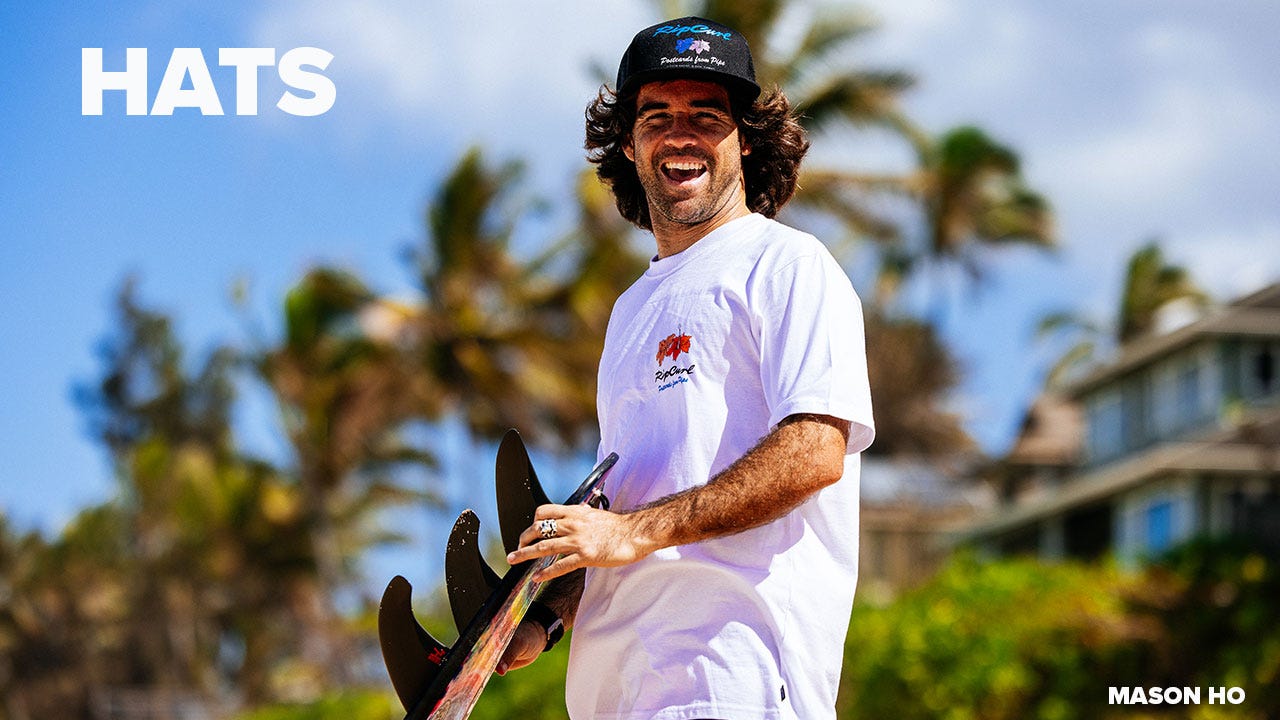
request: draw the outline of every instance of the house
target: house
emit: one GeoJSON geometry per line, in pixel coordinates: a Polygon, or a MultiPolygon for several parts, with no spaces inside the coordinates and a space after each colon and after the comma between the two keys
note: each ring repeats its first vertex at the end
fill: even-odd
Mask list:
{"type": "Polygon", "coordinates": [[[921,460],[867,456],[862,459],[859,568],[858,591],[860,598],[886,602],[899,592],[920,585],[932,576],[951,551],[946,541],[952,532],[971,520],[981,510],[991,506],[990,493],[982,486],[963,486],[956,479],[958,471],[921,460]]]}
{"type": "Polygon", "coordinates": [[[1248,535],[1255,542],[1280,550],[1280,284],[1274,284],[1174,328],[1144,336],[1121,347],[1116,357],[1068,383],[1057,393],[1043,395],[1031,408],[1017,443],[990,478],[999,502],[994,510],[962,529],[957,539],[996,555],[1031,553],[1044,558],[1094,558],[1109,552],[1128,562],[1149,556],[1196,536],[1248,535]]]}

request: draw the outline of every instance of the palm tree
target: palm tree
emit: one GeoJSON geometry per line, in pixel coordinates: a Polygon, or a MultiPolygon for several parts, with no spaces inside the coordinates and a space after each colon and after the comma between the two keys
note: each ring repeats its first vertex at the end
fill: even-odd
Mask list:
{"type": "Polygon", "coordinates": [[[385,501],[429,497],[406,490],[387,470],[410,461],[435,466],[431,452],[403,442],[406,427],[458,416],[474,436],[492,438],[514,425],[532,439],[575,446],[594,423],[594,375],[609,304],[623,279],[633,277],[634,257],[624,249],[626,235],[596,207],[584,205],[582,231],[529,261],[517,258],[510,248],[514,228],[529,206],[518,202],[519,165],[488,166],[477,149],[464,154],[427,206],[424,243],[407,253],[422,291],[422,299],[394,301],[381,296],[349,272],[324,267],[313,269],[289,292],[285,304],[285,338],[278,346],[257,352],[254,366],[277,400],[297,461],[298,492],[318,570],[313,602],[315,637],[328,640],[316,652],[342,664],[345,646],[332,594],[351,580],[352,561],[363,546],[388,537],[359,533],[370,526],[357,520],[385,501]]]}
{"type": "Polygon", "coordinates": [[[509,427],[519,427],[531,441],[576,447],[594,427],[594,370],[611,301],[634,276],[638,261],[627,248],[628,230],[606,210],[607,196],[593,179],[582,178],[579,228],[540,255],[522,261],[510,248],[517,220],[527,208],[515,199],[520,177],[518,164],[488,168],[478,150],[472,149],[460,161],[428,207],[425,243],[410,255],[425,298],[415,324],[422,363],[442,401],[436,410],[459,413],[474,436],[496,438],[509,427]]]}
{"type": "Polygon", "coordinates": [[[375,311],[398,312],[396,305],[379,298],[356,277],[344,271],[322,267],[311,270],[285,298],[285,339],[277,346],[256,352],[252,364],[275,398],[295,457],[301,521],[308,534],[317,569],[314,578],[300,578],[294,592],[311,634],[307,654],[314,657],[331,678],[344,679],[349,673],[349,642],[334,596],[354,578],[355,558],[370,543],[391,539],[370,529],[371,514],[388,503],[433,498],[425,489],[412,490],[397,480],[396,469],[404,465],[435,467],[433,455],[404,441],[403,430],[438,404],[432,375],[421,373],[403,346],[409,339],[396,328],[370,327],[375,311]]]}
{"type": "Polygon", "coordinates": [[[534,427],[533,407],[521,401],[520,392],[527,381],[520,376],[527,364],[522,357],[540,330],[528,315],[531,281],[510,251],[511,236],[523,208],[512,198],[521,167],[515,162],[493,169],[486,167],[478,148],[465,153],[427,207],[425,244],[410,251],[410,259],[425,299],[416,323],[421,364],[439,391],[435,412],[458,411],[473,434],[494,438],[507,426],[534,427]]]}
{"type": "Polygon", "coordinates": [[[164,314],[142,307],[137,299],[137,282],[131,278],[125,280],[117,297],[118,330],[97,348],[105,373],[96,384],[76,386],[74,393],[93,433],[100,438],[117,459],[147,435],[159,434],[179,444],[190,442],[226,452],[230,449],[230,409],[234,394],[230,372],[235,363],[235,354],[225,347],[209,354],[200,370],[189,377],[184,365],[183,349],[173,331],[171,320],[164,314]]]}
{"type": "Polygon", "coordinates": [[[4,528],[0,585],[9,594],[0,611],[0,695],[5,716],[18,720],[45,717],[90,717],[92,696],[111,682],[122,682],[141,665],[136,635],[129,632],[130,564],[123,548],[121,529],[126,525],[119,508],[104,506],[81,512],[52,543],[33,532],[17,537],[4,528]]]}
{"type": "MultiPolygon", "coordinates": [[[[184,478],[197,470],[197,465],[181,462],[174,456],[197,454],[213,466],[233,461],[230,424],[232,354],[226,348],[210,353],[198,373],[187,372],[183,350],[167,316],[142,307],[135,297],[135,282],[127,280],[118,298],[119,329],[100,349],[105,371],[97,385],[77,388],[78,399],[93,428],[110,450],[119,486],[119,506],[86,513],[62,540],[60,552],[70,556],[69,565],[82,553],[99,559],[99,566],[118,569],[126,615],[116,620],[126,625],[125,635],[135,651],[137,675],[164,689],[204,687],[214,655],[201,653],[196,643],[177,642],[179,628],[198,628],[203,622],[190,601],[194,560],[178,548],[179,525],[174,510],[184,478]]],[[[75,581],[82,587],[93,586],[93,576],[75,581]]],[[[74,598],[75,585],[64,589],[74,598]]],[[[115,596],[102,589],[102,597],[115,596]]]]}
{"type": "MultiPolygon", "coordinates": [[[[58,571],[34,597],[55,596],[74,616],[50,621],[82,633],[74,656],[88,658],[81,689],[115,685],[147,686],[159,693],[194,693],[212,698],[231,679],[250,702],[271,696],[267,681],[277,663],[303,654],[309,638],[329,631],[307,615],[324,586],[318,580],[315,519],[306,513],[302,482],[267,463],[247,456],[235,448],[230,427],[235,354],[225,348],[210,353],[197,373],[187,371],[183,350],[166,315],[139,306],[131,282],[121,292],[118,328],[102,349],[104,368],[99,382],[78,392],[85,413],[112,453],[119,485],[119,496],[110,504],[86,511],[47,552],[37,551],[58,571]],[[240,662],[233,668],[220,658],[229,644],[241,647],[240,662]]],[[[325,313],[305,313],[295,304],[291,341],[304,346],[318,327],[306,323],[325,313]]],[[[369,513],[360,510],[350,519],[341,514],[356,501],[326,503],[342,528],[356,527],[369,513]]],[[[286,369],[290,355],[272,356],[286,369]]],[[[286,385],[290,376],[283,370],[275,377],[286,385]]]]}
{"type": "Polygon", "coordinates": [[[1187,268],[1167,263],[1157,240],[1151,240],[1136,251],[1130,259],[1127,268],[1117,324],[1117,340],[1123,343],[1154,330],[1158,311],[1173,301],[1186,301],[1200,309],[1208,304],[1208,297],[1191,278],[1187,268]]]}
{"type": "Polygon", "coordinates": [[[976,127],[961,127],[945,134],[924,153],[919,172],[922,178],[921,200],[925,206],[929,231],[928,258],[958,261],[975,280],[981,276],[981,263],[973,254],[974,247],[990,247],[1018,243],[1051,249],[1055,243],[1051,216],[1046,200],[1027,187],[1021,176],[1019,159],[1014,151],[994,141],[976,127]]]}
{"type": "Polygon", "coordinates": [[[573,229],[527,265],[530,271],[551,279],[544,292],[537,297],[531,310],[534,315],[552,319],[544,325],[557,329],[545,338],[554,351],[544,356],[564,378],[562,399],[573,406],[571,432],[562,436],[566,446],[573,446],[574,438],[593,437],[595,429],[595,396],[597,367],[613,302],[644,270],[648,258],[640,249],[636,229],[619,215],[609,189],[596,176],[593,168],[585,168],[577,176],[576,197],[578,217],[573,229]],[[558,265],[564,269],[552,274],[543,269],[558,265]]]}

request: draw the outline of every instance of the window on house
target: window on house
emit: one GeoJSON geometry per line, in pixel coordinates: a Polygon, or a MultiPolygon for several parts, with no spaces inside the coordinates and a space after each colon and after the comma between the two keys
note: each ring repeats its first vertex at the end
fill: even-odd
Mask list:
{"type": "Polygon", "coordinates": [[[1110,392],[1088,403],[1088,445],[1089,457],[1096,462],[1117,456],[1123,449],[1124,440],[1122,422],[1123,415],[1121,401],[1118,393],[1110,392]]]}
{"type": "Polygon", "coordinates": [[[1176,410],[1179,420],[1179,424],[1184,426],[1192,422],[1200,416],[1201,402],[1201,367],[1196,363],[1189,363],[1178,371],[1176,383],[1176,410]]]}
{"type": "Polygon", "coordinates": [[[1259,397],[1267,397],[1277,392],[1278,386],[1276,374],[1276,357],[1275,348],[1269,345],[1260,345],[1250,349],[1246,361],[1248,365],[1246,369],[1248,394],[1259,397]]]}
{"type": "Polygon", "coordinates": [[[1131,450],[1143,446],[1147,440],[1149,419],[1148,396],[1145,383],[1141,379],[1128,382],[1122,393],[1122,428],[1124,448],[1131,450]]]}
{"type": "Polygon", "coordinates": [[[1169,437],[1183,428],[1184,422],[1179,409],[1179,374],[1186,361],[1167,361],[1161,364],[1153,374],[1153,421],[1156,432],[1160,437],[1169,437]]]}
{"type": "Polygon", "coordinates": [[[1153,388],[1153,422],[1158,435],[1164,437],[1176,432],[1179,428],[1177,405],[1176,400],[1177,394],[1176,374],[1172,366],[1164,365],[1156,372],[1153,388]]]}
{"type": "Polygon", "coordinates": [[[1151,553],[1159,553],[1169,548],[1173,544],[1174,530],[1173,524],[1174,518],[1174,508],[1172,502],[1167,500],[1153,503],[1147,509],[1145,513],[1145,543],[1147,551],[1151,553]]]}

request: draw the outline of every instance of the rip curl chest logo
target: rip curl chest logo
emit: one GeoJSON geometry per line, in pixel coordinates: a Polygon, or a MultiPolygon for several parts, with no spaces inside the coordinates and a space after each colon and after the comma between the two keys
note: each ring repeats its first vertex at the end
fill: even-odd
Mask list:
{"type": "Polygon", "coordinates": [[[654,380],[659,386],[657,391],[661,392],[689,381],[689,376],[693,374],[696,365],[691,363],[685,367],[676,363],[682,354],[687,356],[691,352],[693,337],[680,332],[676,334],[672,334],[659,341],[656,358],[659,368],[655,373],[654,380]],[[671,367],[662,369],[667,357],[673,362],[671,367]]]}
{"type": "Polygon", "coordinates": [[[671,334],[666,338],[659,341],[659,347],[656,359],[660,367],[664,362],[669,355],[673,362],[678,358],[681,353],[689,353],[691,346],[692,336],[681,334],[671,334]]]}

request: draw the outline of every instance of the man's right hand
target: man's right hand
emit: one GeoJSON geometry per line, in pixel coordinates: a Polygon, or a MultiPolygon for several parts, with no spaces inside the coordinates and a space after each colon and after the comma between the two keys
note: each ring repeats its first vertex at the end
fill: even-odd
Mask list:
{"type": "Polygon", "coordinates": [[[525,619],[518,627],[497,667],[498,675],[504,675],[509,671],[523,667],[533,662],[543,651],[547,643],[546,633],[538,623],[525,619]]]}
{"type": "Polygon", "coordinates": [[[507,555],[507,563],[515,565],[542,557],[560,555],[550,565],[532,575],[534,582],[546,582],[586,567],[615,567],[638,561],[658,548],[645,533],[637,531],[637,520],[645,511],[622,514],[582,505],[569,506],[549,504],[536,508],[533,524],[522,532],[518,549],[507,555]],[[545,520],[556,521],[556,533],[551,537],[543,536],[540,523],[545,520]]]}

